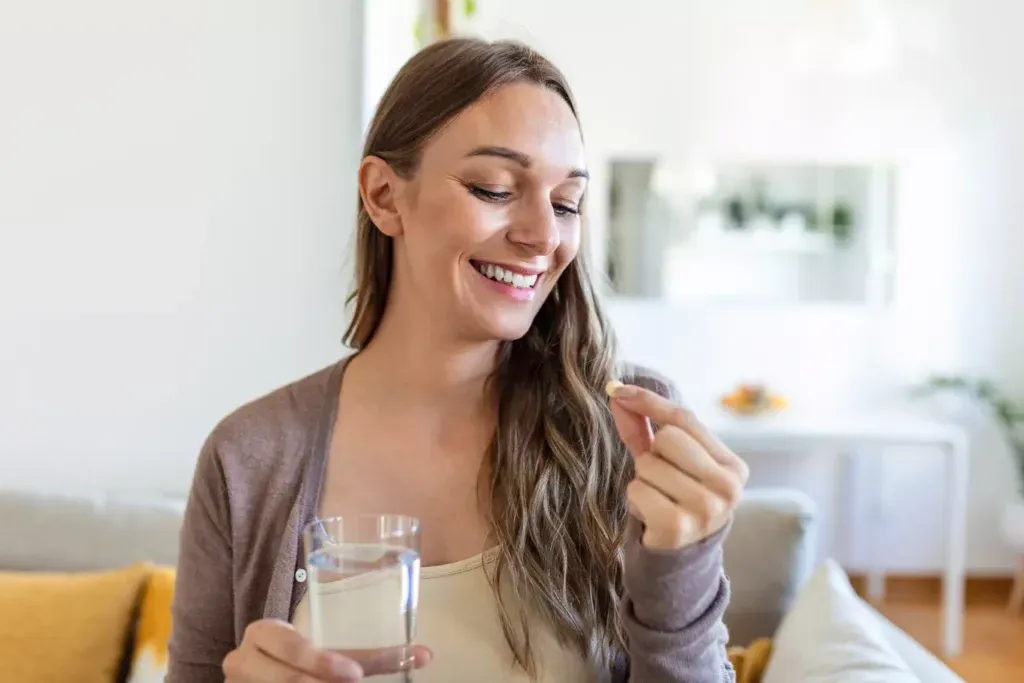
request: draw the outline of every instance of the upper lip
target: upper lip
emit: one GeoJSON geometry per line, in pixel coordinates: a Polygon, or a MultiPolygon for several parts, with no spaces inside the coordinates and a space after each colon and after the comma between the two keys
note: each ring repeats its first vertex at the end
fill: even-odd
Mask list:
{"type": "Polygon", "coordinates": [[[472,259],[476,264],[489,264],[501,267],[501,268],[518,274],[530,276],[535,275],[542,275],[547,269],[518,265],[508,264],[500,262],[480,259],[472,259]]]}

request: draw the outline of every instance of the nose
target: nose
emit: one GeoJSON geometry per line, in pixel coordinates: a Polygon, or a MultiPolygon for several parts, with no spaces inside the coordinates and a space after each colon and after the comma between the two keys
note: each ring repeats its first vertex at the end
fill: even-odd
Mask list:
{"type": "Polygon", "coordinates": [[[535,255],[548,255],[554,252],[560,242],[560,237],[557,217],[550,202],[546,197],[524,204],[517,213],[507,234],[510,241],[535,255]]]}

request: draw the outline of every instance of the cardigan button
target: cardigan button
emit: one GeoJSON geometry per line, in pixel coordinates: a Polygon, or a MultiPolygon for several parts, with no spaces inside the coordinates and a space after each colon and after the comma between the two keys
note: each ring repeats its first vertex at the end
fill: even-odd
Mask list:
{"type": "Polygon", "coordinates": [[[307,573],[305,569],[300,568],[295,571],[295,578],[297,582],[301,583],[305,582],[307,577],[307,573]]]}

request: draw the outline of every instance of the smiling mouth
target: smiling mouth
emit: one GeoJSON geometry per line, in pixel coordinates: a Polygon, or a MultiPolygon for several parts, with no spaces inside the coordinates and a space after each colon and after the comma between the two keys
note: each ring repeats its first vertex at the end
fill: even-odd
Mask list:
{"type": "Polygon", "coordinates": [[[540,279],[540,274],[526,274],[518,273],[495,264],[484,262],[470,261],[474,268],[483,276],[496,282],[518,289],[531,290],[535,288],[540,279]]]}

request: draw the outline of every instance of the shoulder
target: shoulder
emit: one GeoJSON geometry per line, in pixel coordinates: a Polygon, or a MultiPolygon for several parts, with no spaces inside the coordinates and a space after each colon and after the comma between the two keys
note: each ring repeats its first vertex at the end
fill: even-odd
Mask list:
{"type": "Polygon", "coordinates": [[[215,456],[225,474],[238,469],[249,471],[260,470],[265,465],[280,464],[281,455],[308,450],[324,415],[334,397],[334,384],[348,358],[346,358],[249,401],[229,413],[218,422],[209,435],[203,451],[215,456]]]}
{"type": "Polygon", "coordinates": [[[682,402],[681,394],[676,383],[666,375],[662,373],[642,365],[626,362],[619,364],[618,375],[622,382],[643,387],[675,402],[682,402]]]}

